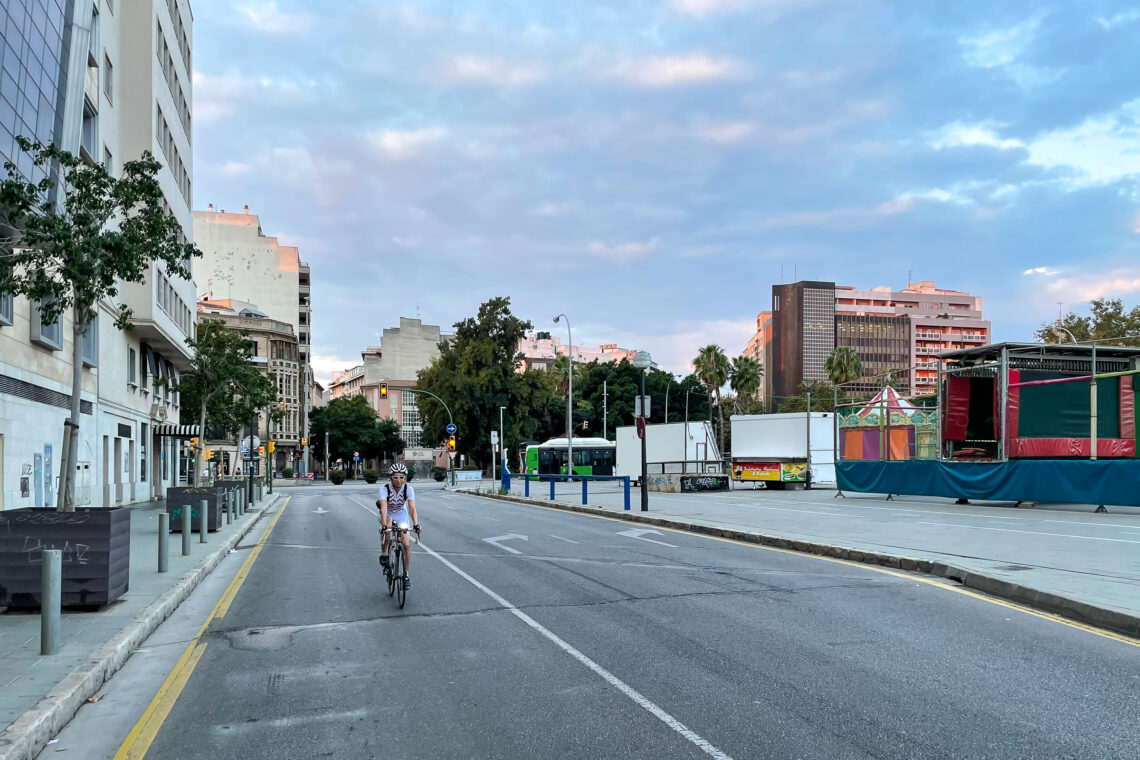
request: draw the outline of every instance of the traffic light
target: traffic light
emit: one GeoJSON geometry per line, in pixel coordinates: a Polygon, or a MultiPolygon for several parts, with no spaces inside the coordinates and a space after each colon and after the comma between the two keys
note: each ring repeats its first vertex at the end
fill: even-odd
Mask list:
{"type": "Polygon", "coordinates": [[[272,454],[275,450],[275,441],[269,441],[268,443],[267,441],[268,451],[272,454]]]}
{"type": "Polygon", "coordinates": [[[259,446],[258,449],[258,456],[260,457],[264,456],[265,451],[264,450],[264,446],[259,446]]]}
{"type": "Polygon", "coordinates": [[[190,439],[191,449],[197,450],[199,443],[199,437],[193,437],[190,439]]]}
{"type": "Polygon", "coordinates": [[[448,439],[448,443],[447,445],[448,451],[456,451],[456,435],[450,435],[448,439]]]}
{"type": "Polygon", "coordinates": [[[388,395],[388,388],[387,383],[382,382],[380,385],[380,399],[386,399],[388,395]]]}
{"type": "Polygon", "coordinates": [[[301,445],[303,446],[307,446],[308,445],[307,441],[307,437],[302,437],[301,441],[301,445]]]}
{"type": "Polygon", "coordinates": [[[587,420],[583,422],[583,430],[588,430],[589,425],[589,421],[587,420]]]}

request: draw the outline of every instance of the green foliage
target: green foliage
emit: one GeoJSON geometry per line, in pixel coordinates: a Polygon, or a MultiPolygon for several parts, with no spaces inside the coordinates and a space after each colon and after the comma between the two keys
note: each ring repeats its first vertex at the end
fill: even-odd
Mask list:
{"type": "Polygon", "coordinates": [[[447,469],[439,466],[433,466],[431,470],[431,477],[437,482],[441,482],[445,480],[447,476],[447,469]]]}
{"type": "MultiPolygon", "coordinates": [[[[814,384],[811,390],[811,412],[830,412],[834,410],[834,387],[826,381],[819,381],[814,384]]],[[[807,388],[801,385],[801,393],[784,399],[780,402],[779,407],[780,412],[806,412],[807,394],[807,388]]]]}
{"type": "Polygon", "coordinates": [[[291,479],[294,473],[293,468],[287,467],[282,470],[282,477],[286,479],[291,479]]]}
{"type": "Polygon", "coordinates": [[[693,361],[695,373],[700,381],[705,385],[711,409],[714,393],[717,400],[718,425],[717,430],[719,451],[724,452],[724,421],[720,390],[729,380],[732,373],[732,366],[722,348],[716,345],[711,344],[699,350],[698,355],[693,361]]]}
{"type": "Polygon", "coordinates": [[[837,346],[827,358],[824,365],[824,370],[831,384],[838,385],[856,380],[863,376],[864,367],[861,359],[853,348],[848,346],[837,346]]]}
{"type": "MultiPolygon", "coordinates": [[[[459,430],[456,449],[482,465],[490,464],[489,433],[498,429],[500,405],[507,407],[504,436],[507,441],[519,440],[549,421],[543,416],[550,413],[552,395],[544,379],[530,372],[521,374],[516,371],[519,341],[531,327],[531,323],[519,319],[510,312],[510,298],[499,297],[489,300],[480,306],[477,316],[455,324],[455,340],[441,346],[440,356],[418,375],[417,387],[438,395],[447,405],[459,430]],[[537,419],[530,416],[535,409],[538,414],[537,419]]],[[[448,417],[442,405],[430,396],[423,395],[418,398],[424,441],[443,441],[448,417]]]]}
{"type": "Polygon", "coordinates": [[[757,395],[763,376],[763,368],[753,357],[741,356],[732,361],[729,383],[735,394],[732,405],[738,413],[749,414],[761,413],[763,406],[757,395]]]}
{"type": "Polygon", "coordinates": [[[341,485],[344,481],[346,476],[343,470],[337,469],[329,471],[329,480],[335,485],[341,485]]]}
{"type": "Polygon", "coordinates": [[[1086,342],[1090,340],[1121,339],[1106,342],[1107,345],[1140,346],[1140,305],[1133,306],[1130,310],[1126,310],[1121,299],[1096,298],[1090,302],[1090,316],[1081,316],[1069,311],[1060,321],[1060,326],[1072,333],[1072,337],[1060,330],[1056,329],[1057,322],[1044,322],[1035,333],[1037,340],[1049,343],[1060,343],[1071,342],[1074,336],[1078,342],[1086,342]]]}
{"type": "Polygon", "coordinates": [[[362,475],[366,483],[371,484],[375,483],[379,479],[380,475],[378,471],[370,469],[364,469],[362,475]]]}
{"type": "Polygon", "coordinates": [[[317,458],[324,458],[325,434],[328,432],[330,461],[352,462],[354,452],[359,451],[362,459],[377,458],[402,452],[405,444],[399,433],[399,426],[394,420],[388,419],[378,421],[376,413],[363,395],[333,399],[327,406],[316,409],[310,414],[310,443],[317,458]]]}

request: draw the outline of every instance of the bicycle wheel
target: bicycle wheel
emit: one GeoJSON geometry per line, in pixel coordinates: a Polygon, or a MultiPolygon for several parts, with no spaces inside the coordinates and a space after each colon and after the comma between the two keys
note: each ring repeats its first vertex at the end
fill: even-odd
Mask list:
{"type": "Polygon", "coordinates": [[[406,590],[404,586],[404,581],[406,574],[405,560],[402,548],[397,550],[396,563],[394,570],[397,600],[400,608],[404,609],[406,598],[406,590]]]}
{"type": "Polygon", "coordinates": [[[389,563],[387,568],[385,568],[386,577],[388,582],[388,590],[390,597],[395,593],[396,583],[396,576],[394,564],[396,560],[396,556],[398,556],[390,545],[388,553],[389,563]]]}

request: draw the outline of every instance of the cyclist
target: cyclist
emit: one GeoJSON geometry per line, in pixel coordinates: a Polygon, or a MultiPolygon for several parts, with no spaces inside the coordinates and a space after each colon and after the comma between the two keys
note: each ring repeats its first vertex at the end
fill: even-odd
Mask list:
{"type": "MultiPolygon", "coordinates": [[[[408,473],[407,467],[401,463],[395,463],[388,470],[390,482],[383,485],[376,504],[380,511],[380,533],[382,537],[382,553],[380,557],[380,565],[388,567],[388,550],[390,538],[389,531],[393,524],[406,528],[410,522],[418,536],[421,532],[415,505],[415,492],[411,485],[406,482],[408,473]]],[[[400,539],[404,549],[405,571],[410,565],[410,536],[405,532],[400,539]]],[[[405,591],[410,587],[410,578],[404,580],[405,591]]]]}

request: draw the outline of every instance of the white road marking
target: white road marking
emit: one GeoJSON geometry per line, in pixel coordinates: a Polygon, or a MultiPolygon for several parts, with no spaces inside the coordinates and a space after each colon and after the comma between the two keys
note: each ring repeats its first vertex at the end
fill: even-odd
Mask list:
{"type": "Polygon", "coordinates": [[[934,525],[969,529],[974,530],[986,530],[1041,535],[1057,537],[1066,537],[1091,540],[1128,543],[1131,544],[1140,544],[1140,541],[1121,539],[1098,537],[1092,537],[1073,534],[1062,534],[1014,529],[994,528],[982,526],[976,526],[930,522],[923,522],[919,524],[934,525]]]}
{"type": "Polygon", "coordinates": [[[579,544],[579,542],[575,541],[552,534],[550,534],[550,537],[569,543],[574,544],[579,544]]]}
{"type": "Polygon", "coordinates": [[[505,535],[487,538],[481,540],[503,550],[515,554],[520,554],[522,552],[511,547],[500,544],[499,542],[514,539],[519,539],[524,541],[528,541],[528,537],[524,535],[514,534],[507,534],[505,535]]]}
{"type": "Polygon", "coordinates": [[[526,624],[632,700],[641,707],[710,756],[719,760],[732,760],[732,758],[683,724],[639,692],[614,675],[519,609],[507,600],[425,545],[421,544],[421,548],[492,599],[526,624]]]}
{"type": "Polygon", "coordinates": [[[313,513],[320,514],[326,514],[330,512],[329,510],[324,510],[323,508],[318,506],[317,510],[313,510],[313,513]]]}
{"type": "Polygon", "coordinates": [[[632,530],[620,531],[616,534],[672,548],[679,548],[675,545],[644,537],[644,534],[662,535],[659,531],[648,529],[630,529],[632,530]]]}

